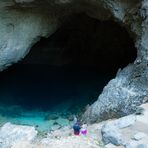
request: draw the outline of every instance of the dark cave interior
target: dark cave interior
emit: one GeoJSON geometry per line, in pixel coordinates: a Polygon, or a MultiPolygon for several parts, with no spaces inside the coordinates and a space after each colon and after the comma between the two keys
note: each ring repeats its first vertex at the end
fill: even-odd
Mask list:
{"type": "Polygon", "coordinates": [[[122,27],[118,24],[112,21],[104,21],[102,22],[98,20],[89,17],[83,14],[78,14],[80,15],[75,15],[70,17],[70,19],[66,19],[62,26],[49,38],[43,38],[36,44],[32,48],[30,52],[24,60],[23,63],[42,64],[47,64],[53,66],[61,66],[92,67],[105,71],[112,71],[116,72],[119,68],[123,68],[134,61],[136,57],[136,49],[133,42],[125,28],[122,27]]]}
{"type": "MultiPolygon", "coordinates": [[[[55,106],[57,110],[59,104],[66,103],[70,104],[67,110],[73,114],[85,106],[94,102],[97,98],[109,80],[115,77],[116,73],[119,68],[123,68],[136,59],[137,51],[133,42],[125,28],[112,21],[100,21],[89,17],[83,14],[74,15],[64,21],[63,25],[49,38],[43,38],[34,45],[28,55],[20,62],[0,73],[0,98],[1,104],[12,106],[17,105],[29,110],[36,109],[41,109],[45,111],[50,110],[55,106]]],[[[9,113],[9,110],[4,112],[0,107],[1,114],[5,115],[12,114],[16,115],[16,112],[9,113]]]]}

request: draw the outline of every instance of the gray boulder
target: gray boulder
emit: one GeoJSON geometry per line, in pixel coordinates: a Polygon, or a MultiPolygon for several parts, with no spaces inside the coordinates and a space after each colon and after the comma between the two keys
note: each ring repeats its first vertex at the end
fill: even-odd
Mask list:
{"type": "Polygon", "coordinates": [[[118,146],[121,145],[125,145],[126,143],[126,141],[124,135],[122,135],[120,129],[122,129],[130,126],[135,124],[136,120],[136,116],[134,115],[128,115],[130,116],[126,116],[113,121],[109,121],[102,127],[101,131],[102,135],[102,139],[105,144],[107,144],[111,143],[118,146]]]}
{"type": "Polygon", "coordinates": [[[122,134],[121,134],[119,130],[116,126],[109,124],[105,124],[102,128],[101,132],[102,134],[102,139],[104,143],[104,144],[108,144],[111,143],[118,146],[120,145],[124,145],[125,143],[125,141],[122,134]]]}

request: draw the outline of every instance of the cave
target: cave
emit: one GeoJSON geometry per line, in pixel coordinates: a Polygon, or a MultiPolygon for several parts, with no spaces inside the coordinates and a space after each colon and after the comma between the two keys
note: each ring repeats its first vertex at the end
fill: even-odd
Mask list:
{"type": "Polygon", "coordinates": [[[16,64],[0,73],[0,111],[3,117],[4,117],[3,122],[7,120],[16,123],[23,124],[36,125],[39,129],[43,128],[41,119],[43,116],[45,121],[50,120],[59,114],[62,118],[69,118],[73,115],[81,114],[87,105],[92,103],[97,100],[104,87],[111,79],[115,77],[118,70],[122,69],[131,63],[133,63],[137,56],[137,50],[135,47],[134,42],[127,30],[117,22],[111,20],[105,21],[101,21],[90,17],[84,14],[76,14],[64,19],[60,28],[48,38],[42,37],[40,39],[31,49],[25,58],[16,64]],[[51,115],[52,112],[55,115],[51,115]]]}

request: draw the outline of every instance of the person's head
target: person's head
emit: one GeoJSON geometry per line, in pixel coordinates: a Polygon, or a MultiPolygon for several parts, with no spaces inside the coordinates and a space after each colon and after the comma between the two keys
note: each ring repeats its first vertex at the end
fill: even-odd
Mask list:
{"type": "Polygon", "coordinates": [[[87,124],[83,124],[82,127],[83,128],[87,128],[87,124]]]}

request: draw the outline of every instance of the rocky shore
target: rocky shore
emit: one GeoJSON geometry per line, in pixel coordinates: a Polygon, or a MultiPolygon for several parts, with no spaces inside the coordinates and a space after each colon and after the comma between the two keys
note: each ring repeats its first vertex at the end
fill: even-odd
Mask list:
{"type": "Polygon", "coordinates": [[[35,128],[35,127],[28,126],[16,125],[9,123],[4,124],[0,129],[0,147],[3,148],[39,148],[75,148],[117,148],[147,148],[148,146],[148,103],[139,107],[139,111],[137,111],[137,113],[123,117],[122,118],[109,120],[98,123],[92,124],[93,125],[88,125],[88,133],[85,137],[84,135],[76,136],[73,133],[73,129],[67,126],[66,126],[59,129],[48,132],[46,135],[41,135],[35,128]]]}

